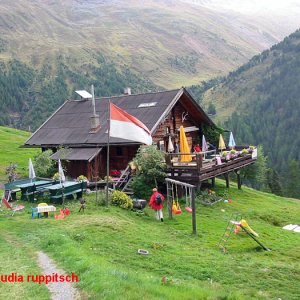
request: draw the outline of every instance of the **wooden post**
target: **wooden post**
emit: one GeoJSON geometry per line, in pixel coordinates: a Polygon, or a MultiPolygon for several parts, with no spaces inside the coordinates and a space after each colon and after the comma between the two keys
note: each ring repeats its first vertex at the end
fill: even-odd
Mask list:
{"type": "Polygon", "coordinates": [[[242,185],[240,174],[240,170],[235,170],[235,172],[237,176],[237,181],[238,189],[241,189],[241,185],[242,185]]]}
{"type": "Polygon", "coordinates": [[[211,181],[211,183],[213,188],[215,187],[215,177],[211,178],[212,183],[211,181]]]}
{"type": "Polygon", "coordinates": [[[226,188],[229,188],[229,175],[230,174],[226,173],[224,175],[226,182],[226,188]]]}
{"type": "Polygon", "coordinates": [[[167,182],[167,199],[168,211],[169,219],[170,219],[174,218],[172,216],[172,208],[173,202],[171,196],[169,192],[169,182],[167,182]]]}
{"type": "Polygon", "coordinates": [[[191,197],[192,211],[192,222],[193,234],[195,234],[195,236],[197,232],[196,227],[196,208],[195,197],[194,188],[191,188],[191,193],[192,193],[191,197]]]}
{"type": "Polygon", "coordinates": [[[198,176],[200,176],[200,172],[202,167],[202,154],[196,153],[196,157],[197,169],[198,176]]]}
{"type": "Polygon", "coordinates": [[[200,192],[202,184],[202,181],[199,180],[197,184],[197,191],[200,192]]]}

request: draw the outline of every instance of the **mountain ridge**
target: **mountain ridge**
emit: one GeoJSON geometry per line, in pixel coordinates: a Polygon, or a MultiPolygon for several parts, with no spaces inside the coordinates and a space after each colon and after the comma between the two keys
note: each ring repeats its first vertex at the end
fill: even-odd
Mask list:
{"type": "Polygon", "coordinates": [[[79,57],[82,64],[95,62],[95,53],[100,51],[103,55],[115,62],[117,68],[125,65],[133,71],[152,81],[156,85],[170,88],[197,83],[202,80],[216,76],[222,75],[247,61],[250,57],[277,41],[272,26],[264,24],[256,27],[251,20],[244,22],[242,16],[236,14],[232,16],[206,7],[195,6],[177,1],[149,1],[145,2],[135,0],[123,1],[102,1],[96,0],[78,1],[74,0],[60,1],[25,0],[20,3],[13,3],[7,0],[3,0],[0,5],[0,29],[1,37],[6,45],[6,51],[0,51],[0,59],[5,60],[14,58],[38,68],[42,66],[46,58],[53,65],[57,64],[56,58],[62,55],[66,57],[79,57]],[[261,31],[262,26],[266,31],[261,31]]]}

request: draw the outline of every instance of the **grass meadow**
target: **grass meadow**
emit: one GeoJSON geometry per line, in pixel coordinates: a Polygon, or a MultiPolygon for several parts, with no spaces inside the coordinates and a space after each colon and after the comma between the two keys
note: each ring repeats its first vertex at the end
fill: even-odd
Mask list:
{"type": "MultiPolygon", "coordinates": [[[[26,210],[12,217],[0,216],[0,246],[2,255],[0,256],[1,274],[16,272],[25,276],[29,274],[41,274],[36,261],[36,252],[40,250],[46,252],[63,269],[68,273],[75,272],[79,277],[78,287],[82,294],[82,299],[280,299],[299,299],[300,267],[300,234],[281,229],[282,225],[299,223],[300,208],[298,200],[286,199],[244,188],[240,192],[234,185],[229,188],[229,197],[233,199],[232,203],[219,203],[212,207],[197,205],[197,217],[198,235],[192,236],[191,214],[186,212],[162,223],[155,220],[153,212],[148,208],[141,214],[115,207],[106,208],[96,205],[94,194],[87,196],[87,209],[85,213],[78,213],[79,205],[76,199],[67,203],[72,212],[70,216],[62,220],[56,220],[52,217],[47,219],[31,219],[30,203],[25,203],[26,210]],[[251,238],[244,234],[232,235],[228,243],[228,252],[225,254],[218,249],[217,244],[234,212],[240,212],[254,230],[259,233],[261,242],[273,250],[268,252],[261,249],[251,238]],[[136,253],[139,248],[149,250],[149,256],[143,256],[136,253]]],[[[25,299],[51,299],[44,285],[32,284],[25,283],[0,283],[0,295],[5,298],[25,299]]],[[[222,181],[218,181],[217,192],[225,188],[222,181]]]]}
{"type": "MultiPolygon", "coordinates": [[[[223,180],[217,180],[216,193],[228,195],[233,201],[232,203],[219,202],[210,208],[197,203],[197,236],[192,235],[191,214],[185,211],[170,221],[167,217],[167,211],[164,207],[165,221],[162,223],[155,220],[153,211],[147,207],[144,214],[111,206],[107,208],[96,205],[96,197],[94,193],[86,195],[87,207],[85,213],[78,213],[79,205],[78,200],[67,201],[66,205],[71,211],[71,215],[61,221],[52,218],[31,219],[31,207],[38,204],[25,202],[26,209],[12,216],[7,216],[8,211],[0,206],[0,275],[8,275],[14,272],[24,276],[42,274],[37,262],[37,251],[43,251],[55,261],[58,267],[69,273],[73,272],[79,276],[79,282],[75,285],[80,291],[82,299],[235,299],[274,299],[295,300],[300,298],[300,233],[283,230],[282,226],[289,224],[300,224],[300,201],[276,196],[244,187],[239,191],[233,183],[227,192],[223,180]],[[221,252],[217,245],[229,221],[234,213],[239,213],[259,235],[259,240],[272,251],[266,252],[248,236],[244,234],[232,235],[228,243],[228,253],[221,252]],[[149,255],[145,256],[137,254],[138,249],[149,250],[149,255]]],[[[1,181],[5,180],[4,167],[12,161],[23,167],[25,177],[29,157],[33,157],[37,151],[19,148],[29,134],[0,127],[1,145],[1,169],[1,181]]],[[[0,299],[52,299],[45,284],[29,283],[0,283],[0,299]]]]}
{"type": "Polygon", "coordinates": [[[39,149],[28,149],[20,148],[26,140],[30,136],[30,132],[21,131],[16,129],[0,126],[0,182],[4,183],[7,182],[7,177],[5,173],[5,168],[11,164],[9,163],[17,164],[17,171],[19,175],[24,177],[28,176],[28,162],[29,158],[32,158],[42,151],[39,149]]]}

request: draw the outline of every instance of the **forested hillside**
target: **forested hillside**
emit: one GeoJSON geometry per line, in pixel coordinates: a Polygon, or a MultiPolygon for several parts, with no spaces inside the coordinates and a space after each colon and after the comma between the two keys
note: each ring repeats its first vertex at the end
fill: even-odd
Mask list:
{"type": "Polygon", "coordinates": [[[212,102],[216,108],[216,120],[234,132],[238,143],[250,143],[263,145],[265,153],[268,158],[269,166],[278,172],[284,183],[284,190],[291,196],[300,198],[300,136],[299,131],[300,123],[300,32],[299,30],[262,54],[254,57],[246,64],[225,78],[222,83],[210,89],[205,95],[203,102],[206,107],[212,102]]]}
{"type": "Polygon", "coordinates": [[[125,68],[119,72],[114,64],[108,61],[100,54],[97,55],[97,64],[87,64],[72,70],[62,56],[57,64],[57,69],[53,71],[53,65],[48,64],[44,64],[40,71],[36,70],[17,60],[10,61],[6,64],[2,63],[0,70],[0,93],[1,97],[0,106],[1,112],[0,121],[0,125],[34,130],[39,126],[66,100],[71,97],[76,98],[75,90],[80,89],[90,89],[91,84],[94,84],[96,96],[109,96],[122,94],[125,87],[130,86],[135,93],[149,91],[153,91],[157,89],[154,84],[137,76],[129,70],[125,68]]]}

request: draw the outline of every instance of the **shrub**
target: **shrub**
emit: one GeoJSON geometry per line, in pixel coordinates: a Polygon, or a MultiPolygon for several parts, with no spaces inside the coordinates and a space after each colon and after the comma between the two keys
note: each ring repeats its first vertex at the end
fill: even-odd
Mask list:
{"type": "Polygon", "coordinates": [[[141,174],[142,175],[136,176],[134,176],[132,183],[132,188],[136,197],[142,199],[149,199],[152,193],[152,188],[156,186],[155,181],[152,179],[141,174]]]}
{"type": "Polygon", "coordinates": [[[215,191],[209,190],[204,190],[206,191],[201,191],[199,195],[196,197],[196,201],[198,201],[202,204],[205,205],[209,205],[209,206],[214,204],[222,200],[222,197],[221,197],[214,192],[215,191]]]}
{"type": "Polygon", "coordinates": [[[239,153],[243,156],[244,156],[250,153],[249,152],[248,150],[244,148],[245,149],[241,149],[243,150],[239,153]]]}
{"type": "Polygon", "coordinates": [[[107,178],[108,178],[108,182],[112,182],[113,180],[111,176],[106,177],[108,176],[104,176],[103,180],[106,182],[107,182],[107,178]]]}
{"type": "Polygon", "coordinates": [[[132,199],[126,194],[124,192],[115,190],[111,195],[111,204],[117,206],[118,206],[125,209],[132,209],[133,206],[132,199]]]}
{"type": "Polygon", "coordinates": [[[57,171],[53,176],[52,179],[55,181],[59,181],[60,179],[60,175],[57,171]]]}
{"type": "Polygon", "coordinates": [[[51,159],[52,151],[53,150],[48,150],[44,151],[35,157],[34,161],[34,166],[36,174],[39,177],[51,177],[51,176],[55,171],[56,170],[55,165],[55,161],[51,159]]]}
{"type": "Polygon", "coordinates": [[[87,181],[87,177],[83,175],[81,175],[77,177],[76,181],[79,182],[87,181]]]}

